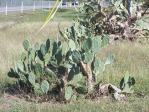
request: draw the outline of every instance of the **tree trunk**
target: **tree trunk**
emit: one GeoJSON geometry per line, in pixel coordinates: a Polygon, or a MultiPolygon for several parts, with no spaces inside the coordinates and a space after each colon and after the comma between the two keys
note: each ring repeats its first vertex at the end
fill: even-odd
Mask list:
{"type": "Polygon", "coordinates": [[[88,89],[88,93],[92,92],[94,88],[93,77],[91,68],[90,64],[91,65],[90,63],[84,64],[81,60],[81,66],[83,70],[83,73],[86,77],[87,75],[87,83],[88,89]]]}

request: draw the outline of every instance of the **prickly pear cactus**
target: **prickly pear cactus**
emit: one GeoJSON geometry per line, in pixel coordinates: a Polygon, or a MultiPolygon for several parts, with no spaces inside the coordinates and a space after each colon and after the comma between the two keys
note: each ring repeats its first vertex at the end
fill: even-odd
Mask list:
{"type": "MultiPolygon", "coordinates": [[[[113,62],[114,58],[114,55],[109,56],[106,61],[105,63],[101,62],[99,58],[96,55],[99,51],[101,47],[105,46],[109,41],[109,36],[107,35],[106,34],[102,40],[102,36],[95,36],[97,35],[93,33],[92,34],[93,30],[87,28],[86,26],[82,24],[82,21],[75,21],[72,27],[67,29],[61,33],[63,35],[61,35],[67,43],[68,40],[69,51],[66,53],[68,54],[66,60],[73,65],[78,66],[80,67],[82,71],[80,71],[76,74],[80,74],[80,73],[87,77],[88,83],[86,86],[88,86],[88,92],[92,91],[94,86],[95,78],[105,70],[105,66],[113,62]],[[88,31],[90,30],[90,32],[88,31]],[[94,80],[93,78],[94,76],[94,80]]],[[[69,79],[73,79],[73,77],[75,77],[76,72],[74,68],[74,66],[67,68],[70,72],[69,73],[69,79]]]]}
{"type": "MultiPolygon", "coordinates": [[[[88,18],[86,19],[79,19],[75,21],[71,27],[63,31],[60,31],[61,36],[63,37],[63,41],[56,40],[52,44],[49,38],[45,43],[40,44],[38,43],[35,44],[34,48],[30,48],[29,41],[27,40],[23,41],[23,46],[25,51],[21,54],[21,60],[17,61],[13,70],[12,67],[7,75],[11,77],[16,78],[20,81],[23,81],[25,85],[30,89],[35,92],[47,94],[51,91],[55,89],[68,101],[72,99],[74,100],[78,94],[87,94],[93,91],[96,82],[97,77],[104,72],[106,65],[111,64],[114,60],[114,55],[110,55],[107,59],[106,62],[102,62],[97,55],[100,51],[101,47],[102,47],[109,43],[109,35],[103,29],[104,26],[100,26],[99,22],[98,27],[93,23],[94,18],[88,18]],[[95,31],[96,28],[96,33],[95,31]]],[[[94,10],[90,3],[84,7],[90,7],[91,10],[94,10]]],[[[102,23],[103,25],[102,21],[99,21],[102,23]]]]}
{"type": "MultiPolygon", "coordinates": [[[[8,76],[13,78],[17,78],[19,81],[20,82],[24,82],[24,86],[28,87],[27,88],[31,89],[35,92],[41,93],[45,93],[47,94],[50,89],[50,84],[48,79],[53,76],[57,77],[57,76],[54,71],[50,70],[49,65],[53,66],[52,63],[52,55],[50,51],[50,41],[51,40],[47,39],[46,44],[41,44],[41,45],[38,43],[35,44],[34,48],[30,48],[29,42],[28,40],[24,40],[22,45],[25,51],[21,54],[21,59],[15,63],[14,69],[11,68],[9,72],[8,71],[8,76]]],[[[54,60],[55,64],[57,61],[58,60],[54,60]]],[[[54,54],[53,57],[56,57],[54,54]]],[[[32,90],[28,90],[30,91],[32,90]]],[[[54,50],[53,51],[54,53],[54,50]]]]}
{"type": "Polygon", "coordinates": [[[120,87],[122,91],[122,92],[127,93],[133,93],[132,87],[135,83],[135,81],[134,77],[130,77],[129,73],[127,72],[124,77],[124,79],[123,77],[120,83],[120,87]]]}

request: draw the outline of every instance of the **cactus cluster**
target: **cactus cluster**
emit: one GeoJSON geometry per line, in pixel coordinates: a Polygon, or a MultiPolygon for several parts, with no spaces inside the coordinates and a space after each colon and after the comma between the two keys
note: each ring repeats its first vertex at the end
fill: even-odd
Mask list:
{"type": "MultiPolygon", "coordinates": [[[[109,43],[110,36],[109,34],[115,32],[116,28],[111,25],[113,25],[112,20],[108,19],[104,14],[99,3],[90,1],[86,3],[84,7],[80,9],[80,12],[85,13],[86,17],[83,19],[79,18],[78,20],[74,20],[74,22],[72,26],[63,31],[59,31],[62,37],[62,41],[57,40],[57,41],[52,42],[48,38],[45,43],[41,44],[37,43],[35,44],[34,48],[31,48],[28,40],[24,40],[23,43],[24,51],[21,56],[20,60],[14,63],[14,68],[10,68],[10,71],[8,72],[8,76],[14,78],[18,79],[18,82],[29,89],[28,90],[32,91],[36,94],[47,94],[54,90],[57,90],[59,94],[58,96],[63,97],[66,101],[73,100],[77,99],[77,96],[81,94],[86,95],[94,91],[96,82],[98,83],[97,77],[104,72],[106,65],[111,64],[115,58],[113,54],[107,57],[106,61],[103,63],[97,55],[100,51],[101,47],[103,47],[109,43]],[[98,6],[99,11],[95,12],[98,6]],[[112,28],[114,28],[112,32],[111,31],[112,28]],[[91,14],[95,14],[94,16],[91,14]]],[[[134,83],[134,79],[126,75],[124,79],[121,82],[121,89],[126,92],[130,91],[131,87],[134,83]]],[[[116,17],[117,21],[118,22],[123,18],[116,17]]]]}
{"type": "MultiPolygon", "coordinates": [[[[90,78],[91,82],[95,82],[96,76],[104,71],[105,67],[105,65],[109,64],[113,62],[114,56],[110,55],[107,59],[105,63],[101,62],[101,61],[96,55],[98,52],[101,46],[108,42],[106,38],[102,39],[102,41],[100,37],[95,36],[91,34],[86,37],[85,36],[79,37],[77,30],[78,28],[75,27],[75,25],[79,23],[75,22],[73,27],[74,27],[73,30],[67,29],[68,31],[67,33],[63,32],[62,34],[65,35],[65,39],[63,42],[59,42],[61,41],[51,43],[49,38],[47,39],[45,44],[41,44],[37,43],[35,44],[34,48],[30,48],[30,45],[28,40],[24,40],[23,43],[24,51],[21,55],[21,59],[14,64],[14,69],[11,68],[9,72],[8,71],[8,76],[12,77],[13,78],[17,78],[19,82],[23,83],[26,87],[35,92],[36,94],[43,93],[47,94],[50,91],[55,87],[60,86],[60,92],[65,91],[64,94],[65,99],[68,100],[73,99],[71,98],[76,98],[76,94],[73,93],[83,94],[88,93],[89,90],[86,84],[86,80],[90,78]],[[86,68],[88,65],[88,71],[86,68]],[[90,69],[90,73],[88,72],[90,69]]],[[[83,34],[80,32],[81,35],[85,35],[83,34]]]]}
{"type": "Polygon", "coordinates": [[[30,48],[30,45],[28,40],[23,40],[23,45],[25,52],[22,53],[21,58],[19,61],[15,62],[13,70],[12,67],[8,73],[8,76],[15,78],[16,78],[28,88],[38,94],[43,93],[47,94],[48,92],[53,90],[53,88],[58,86],[60,87],[59,91],[63,93],[66,100],[68,100],[76,98],[77,94],[85,94],[94,89],[94,82],[96,81],[96,77],[105,70],[105,65],[109,64],[114,61],[114,56],[110,55],[107,59],[105,63],[101,62],[101,61],[96,55],[99,51],[101,47],[107,44],[109,40],[109,36],[107,34],[102,40],[101,37],[91,33],[88,33],[88,29],[86,28],[78,22],[76,21],[72,27],[65,30],[65,31],[61,32],[62,35],[64,40],[51,43],[49,38],[47,39],[45,44],[41,44],[37,43],[35,44],[34,48],[30,48]],[[87,82],[89,84],[86,84],[86,80],[87,82]]]}
{"type": "MultiPolygon", "coordinates": [[[[39,91],[45,93],[47,93],[50,89],[50,85],[51,81],[47,80],[51,77],[52,77],[56,76],[54,72],[47,66],[50,64],[52,64],[52,56],[54,56],[51,52],[50,40],[48,39],[47,38],[46,44],[41,44],[41,45],[38,43],[35,44],[34,48],[30,48],[29,42],[28,40],[24,40],[23,43],[23,47],[25,51],[21,55],[21,59],[16,62],[15,61],[14,68],[13,70],[12,67],[8,73],[8,76],[14,78],[16,78],[28,88],[30,88],[34,91],[36,92],[39,91]]],[[[54,62],[58,62],[56,59],[54,62]]]]}

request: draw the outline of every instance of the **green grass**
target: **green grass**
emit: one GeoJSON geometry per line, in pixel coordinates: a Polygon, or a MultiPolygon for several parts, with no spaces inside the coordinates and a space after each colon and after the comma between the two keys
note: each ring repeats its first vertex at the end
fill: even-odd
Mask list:
{"type": "Polygon", "coordinates": [[[3,100],[3,105],[10,104],[6,106],[10,107],[6,109],[7,111],[8,112],[128,112],[148,112],[149,110],[148,104],[149,102],[149,97],[141,98],[137,98],[134,96],[130,96],[132,97],[129,97],[123,101],[120,101],[118,102],[114,100],[108,98],[102,99],[99,101],[78,101],[73,103],[65,104],[51,103],[53,102],[39,103],[27,102],[21,99],[15,99],[13,96],[13,101],[10,100],[10,98],[6,101],[3,100]]]}
{"type": "MultiPolygon", "coordinates": [[[[20,12],[8,13],[8,15],[7,16],[3,14],[1,14],[0,18],[1,22],[3,22],[14,21],[19,23],[26,22],[44,22],[49,14],[51,10],[44,10],[46,11],[38,10],[33,11],[35,12],[31,11],[25,11],[22,15],[20,12]]],[[[65,21],[63,20],[71,21],[76,18],[78,17],[76,16],[83,17],[83,15],[78,15],[78,14],[74,8],[70,9],[59,9],[55,15],[54,19],[50,20],[53,21],[65,21]]]]}
{"type": "Polygon", "coordinates": [[[46,38],[56,39],[58,32],[58,22],[60,22],[61,31],[62,30],[68,27],[72,24],[72,18],[77,18],[75,10],[65,9],[61,9],[42,31],[37,34],[36,33],[42,25],[46,18],[49,12],[47,11],[36,11],[34,12],[30,11],[24,12],[24,15],[17,13],[8,13],[8,17],[3,14],[0,14],[0,65],[0,107],[0,111],[11,112],[44,112],[42,111],[49,112],[82,112],[86,111],[87,112],[127,112],[125,111],[132,112],[148,112],[149,110],[148,103],[149,105],[149,86],[148,88],[149,80],[149,49],[148,51],[149,45],[145,44],[126,42],[117,43],[112,45],[108,45],[101,49],[100,48],[101,52],[98,54],[101,58],[101,60],[105,61],[107,56],[111,54],[115,54],[116,58],[115,62],[112,64],[107,66],[105,71],[103,75],[99,76],[98,81],[102,80],[104,84],[105,83],[111,83],[115,85],[119,86],[119,82],[124,75],[128,71],[136,80],[136,84],[134,87],[135,92],[141,93],[145,94],[145,97],[140,98],[135,94],[126,98],[122,101],[116,101],[112,99],[105,98],[95,102],[87,100],[80,100],[74,103],[66,104],[60,104],[52,102],[40,103],[28,102],[23,98],[18,98],[16,95],[18,94],[10,95],[10,91],[13,87],[8,86],[8,83],[14,84],[14,80],[7,77],[7,73],[10,67],[12,67],[15,60],[17,60],[20,56],[23,49],[22,42],[25,38],[29,40],[32,47],[36,42],[40,43],[45,42],[46,38]]]}

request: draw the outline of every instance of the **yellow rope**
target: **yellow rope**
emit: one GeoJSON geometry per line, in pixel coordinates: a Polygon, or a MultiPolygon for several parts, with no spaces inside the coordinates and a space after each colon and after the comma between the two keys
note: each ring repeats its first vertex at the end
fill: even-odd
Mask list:
{"type": "Polygon", "coordinates": [[[45,23],[46,25],[49,19],[52,15],[59,1],[60,0],[57,0],[54,6],[48,16],[46,20],[43,25],[44,27],[45,23]]]}
{"type": "Polygon", "coordinates": [[[57,0],[54,6],[46,19],[46,20],[42,26],[37,32],[36,34],[37,34],[43,29],[50,19],[57,5],[59,1],[60,0],[57,0]]]}

